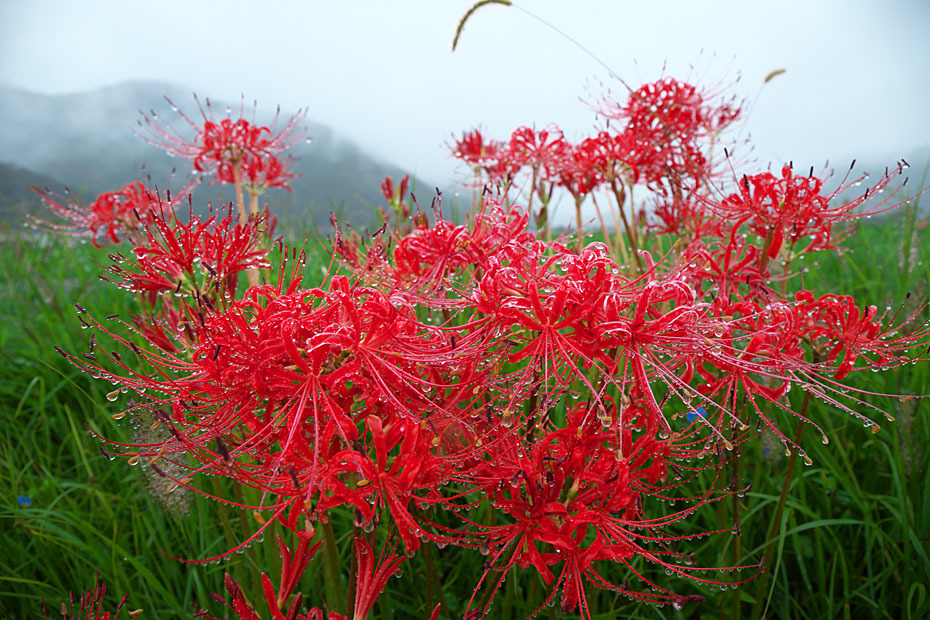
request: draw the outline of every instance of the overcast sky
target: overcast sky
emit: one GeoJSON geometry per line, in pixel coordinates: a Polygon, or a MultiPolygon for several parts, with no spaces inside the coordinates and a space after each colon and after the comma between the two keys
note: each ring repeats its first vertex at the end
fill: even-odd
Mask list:
{"type": "MultiPolygon", "coordinates": [[[[741,76],[736,91],[755,102],[747,122],[761,166],[793,159],[798,166],[821,165],[828,159],[842,169],[853,158],[891,163],[930,145],[930,0],[783,0],[775,2],[673,0],[642,2],[615,0],[519,0],[516,7],[486,5],[471,18],[454,55],[450,48],[456,25],[474,0],[297,1],[99,0],[84,2],[57,0],[0,0],[0,83],[42,93],[69,93],[132,80],[170,81],[216,99],[236,100],[241,92],[271,109],[278,103],[287,109],[308,106],[312,120],[328,124],[372,153],[440,184],[456,166],[443,146],[453,134],[478,126],[494,137],[506,137],[519,125],[558,123],[574,141],[592,132],[594,114],[579,102],[599,80],[611,84],[609,72],[572,43],[524,11],[558,27],[634,86],[666,74],[720,87],[741,76]],[[765,75],[780,67],[787,71],[760,90],[765,75]]],[[[128,127],[136,121],[134,112],[126,119],[113,119],[128,127]]]]}

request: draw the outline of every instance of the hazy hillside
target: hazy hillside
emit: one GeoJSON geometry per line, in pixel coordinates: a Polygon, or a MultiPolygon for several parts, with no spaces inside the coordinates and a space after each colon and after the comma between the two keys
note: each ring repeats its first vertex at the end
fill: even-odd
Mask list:
{"type": "Polygon", "coordinates": [[[36,195],[27,188],[31,185],[42,187],[50,187],[61,186],[60,182],[51,177],[0,161],[0,222],[6,222],[14,226],[22,218],[24,213],[33,213],[39,208],[40,202],[36,195]]]}
{"type": "MultiPolygon", "coordinates": [[[[174,167],[178,169],[173,187],[179,186],[190,167],[187,161],[172,158],[134,135],[140,109],[153,110],[166,120],[175,121],[177,116],[163,99],[167,96],[196,121],[200,117],[192,95],[172,85],[148,82],[133,82],[84,93],[55,96],[37,94],[0,86],[0,120],[4,128],[0,136],[0,161],[56,179],[89,200],[101,192],[121,188],[126,182],[140,178],[143,165],[155,184],[164,187],[174,167]]],[[[385,175],[403,176],[404,171],[368,156],[356,145],[342,139],[328,127],[308,121],[305,126],[312,143],[299,145],[294,152],[301,157],[296,169],[301,176],[293,184],[292,193],[276,189],[265,196],[283,218],[312,226],[311,222],[326,227],[331,209],[356,224],[365,225],[373,222],[371,207],[382,203],[379,187],[385,175]]],[[[202,186],[194,196],[199,203],[232,198],[232,191],[218,186],[202,186]]],[[[259,102],[259,121],[269,122],[275,107],[274,102],[259,102]]],[[[36,183],[23,171],[22,188],[31,183],[61,189],[53,180],[36,183]]],[[[217,102],[213,106],[220,113],[228,103],[237,112],[239,102],[217,102]]],[[[15,186],[15,170],[5,170],[5,183],[15,186]]],[[[8,208],[5,190],[0,196],[3,205],[8,208]]],[[[185,125],[174,123],[179,130],[185,125]]]]}

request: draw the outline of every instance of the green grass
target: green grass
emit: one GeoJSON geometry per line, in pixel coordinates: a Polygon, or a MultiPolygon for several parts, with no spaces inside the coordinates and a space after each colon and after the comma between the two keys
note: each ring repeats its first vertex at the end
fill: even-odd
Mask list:
{"type": "MultiPolygon", "coordinates": [[[[54,613],[69,591],[90,588],[98,567],[111,605],[129,593],[129,609],[144,608],[143,618],[190,618],[197,606],[222,614],[211,593],[223,593],[222,574],[230,570],[254,600],[260,599],[257,574],[277,571],[277,551],[270,533],[244,553],[220,564],[194,565],[179,563],[164,553],[199,559],[220,553],[257,527],[252,517],[193,493],[187,511],[170,511],[148,490],[144,470],[106,459],[90,430],[116,441],[129,439],[133,428],[111,419],[122,407],[105,399],[111,384],[91,379],[54,352],[53,346],[79,353],[88,349],[89,332],[81,330],[72,304],[78,302],[95,316],[129,312],[128,299],[111,285],[96,279],[107,252],[54,239],[40,244],[15,238],[0,243],[0,352],[0,551],[0,618],[40,617],[42,599],[54,613]],[[29,496],[32,506],[20,506],[19,496],[29,496]]],[[[757,598],[767,602],[769,618],[921,618],[930,616],[930,426],[925,401],[866,397],[898,418],[875,435],[850,416],[815,401],[812,413],[833,441],[826,447],[810,432],[803,442],[815,464],[806,467],[798,463],[775,543],[777,552],[766,581],[758,579],[738,589],[718,592],[651,570],[657,583],[685,594],[702,593],[708,598],[681,611],[632,603],[615,594],[587,588],[597,618],[750,618],[757,598]]],[[[845,244],[852,250],[840,258],[825,255],[802,276],[806,289],[851,294],[861,303],[897,307],[912,290],[912,300],[926,297],[930,271],[926,228],[911,236],[916,221],[904,215],[868,226],[845,244]],[[912,265],[898,259],[915,250],[912,265]]],[[[689,543],[698,563],[710,567],[755,563],[762,557],[788,462],[778,448],[765,452],[758,441],[744,448],[740,476],[753,482],[752,490],[740,502],[739,558],[735,558],[737,537],[728,533],[712,536],[689,543]]],[[[450,547],[434,550],[446,617],[459,617],[482,571],[482,556],[450,547]]],[[[419,618],[428,615],[425,597],[407,594],[424,590],[426,567],[423,553],[409,561],[400,580],[392,579],[383,604],[372,617],[419,618]]],[[[881,393],[922,394],[930,384],[926,363],[895,372],[854,376],[853,387],[881,393]]],[[[491,617],[522,617],[534,610],[544,591],[537,578],[528,572],[510,577],[491,617]]],[[[683,533],[727,529],[733,525],[731,501],[698,512],[682,524],[683,533]]],[[[300,586],[308,603],[318,606],[325,591],[321,558],[316,558],[300,586]]],[[[348,558],[350,514],[336,517],[342,559],[348,558]]],[[[201,480],[205,490],[233,497],[223,481],[201,480]]],[[[547,609],[543,617],[558,618],[557,607],[547,609]]],[[[623,571],[607,572],[621,582],[623,571]]]]}

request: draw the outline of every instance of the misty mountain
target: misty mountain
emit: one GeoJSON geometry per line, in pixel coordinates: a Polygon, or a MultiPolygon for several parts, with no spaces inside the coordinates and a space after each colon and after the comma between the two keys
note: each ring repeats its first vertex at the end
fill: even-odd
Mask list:
{"type": "Polygon", "coordinates": [[[25,213],[37,213],[40,208],[40,200],[28,187],[32,185],[40,187],[61,187],[62,183],[54,178],[11,164],[0,162],[0,223],[5,222],[14,225],[21,221],[25,213]]]}
{"type": "MultiPolygon", "coordinates": [[[[59,192],[67,185],[80,198],[91,201],[98,193],[119,189],[128,182],[142,178],[143,170],[158,188],[176,189],[183,184],[191,163],[171,157],[134,134],[141,110],[153,111],[180,130],[190,129],[165,101],[166,95],[197,123],[201,116],[191,95],[174,85],[149,82],[131,82],[83,93],[51,96],[0,86],[0,120],[4,129],[0,136],[0,159],[15,167],[4,171],[5,182],[14,185],[15,169],[20,171],[23,189],[29,184],[46,185],[59,192]],[[28,172],[51,177],[46,182],[31,181],[28,172]],[[172,169],[177,169],[172,181],[172,169]]],[[[385,176],[403,177],[403,170],[377,160],[324,125],[309,121],[305,122],[310,143],[297,145],[292,152],[299,157],[295,170],[300,176],[292,182],[292,191],[272,189],[262,197],[282,219],[302,228],[328,228],[331,210],[342,220],[363,226],[375,223],[373,208],[384,203],[379,187],[385,176]]],[[[202,184],[194,194],[195,205],[203,209],[208,202],[233,200],[232,188],[202,184]]],[[[267,101],[264,109],[259,102],[258,122],[270,123],[275,106],[267,101]]],[[[211,101],[219,118],[228,104],[236,115],[241,102],[211,101]]],[[[5,208],[16,197],[5,190],[0,199],[5,208]]],[[[244,114],[251,115],[251,102],[244,114]]],[[[433,187],[420,181],[417,186],[433,187]]]]}

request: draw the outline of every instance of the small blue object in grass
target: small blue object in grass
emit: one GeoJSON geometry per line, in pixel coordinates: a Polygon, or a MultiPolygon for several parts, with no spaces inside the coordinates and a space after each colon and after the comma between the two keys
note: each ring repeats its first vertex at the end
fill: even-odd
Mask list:
{"type": "Polygon", "coordinates": [[[699,407],[694,410],[687,412],[686,416],[688,421],[692,422],[699,416],[704,419],[706,411],[703,407],[699,407]]]}
{"type": "Polygon", "coordinates": [[[20,507],[24,508],[31,507],[31,496],[17,495],[17,500],[20,507]]]}

